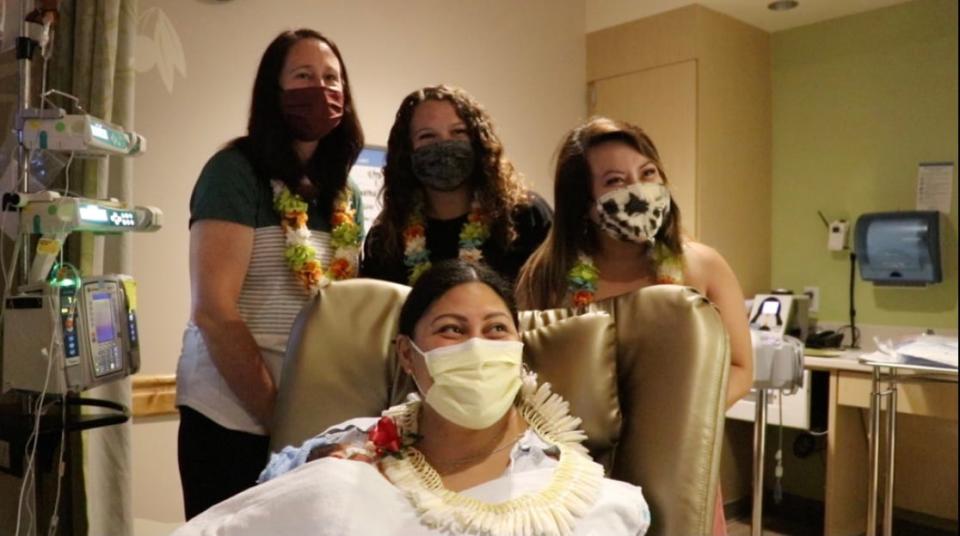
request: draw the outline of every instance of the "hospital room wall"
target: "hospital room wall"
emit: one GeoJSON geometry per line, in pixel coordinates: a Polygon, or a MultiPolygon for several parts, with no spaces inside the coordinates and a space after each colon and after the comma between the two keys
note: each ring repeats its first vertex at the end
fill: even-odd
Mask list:
{"type": "MultiPolygon", "coordinates": [[[[847,323],[849,264],[848,254],[827,251],[827,233],[817,214],[818,209],[830,220],[843,218],[852,223],[861,213],[915,209],[918,162],[957,161],[958,110],[957,105],[957,0],[920,0],[772,34],[773,56],[773,232],[772,285],[800,290],[808,284],[821,287],[820,321],[847,323]]],[[[925,288],[880,288],[857,280],[855,297],[858,323],[957,329],[957,176],[955,171],[943,248],[944,283],[925,288]]]]}
{"type": "MultiPolygon", "coordinates": [[[[846,323],[849,262],[845,255],[832,255],[826,248],[826,232],[815,211],[820,210],[829,218],[855,219],[860,213],[915,208],[917,163],[927,161],[957,161],[957,2],[953,0],[921,0],[772,34],[773,56],[773,285],[799,289],[808,284],[821,286],[820,320],[846,323]]],[[[896,507],[942,520],[957,520],[957,423],[902,414],[898,422],[896,507]]],[[[955,173],[947,236],[943,249],[945,283],[926,289],[880,289],[856,280],[858,323],[957,329],[957,179],[955,173]]],[[[785,431],[784,492],[813,500],[823,500],[825,481],[824,451],[801,460],[789,451],[798,432],[785,431]]],[[[724,454],[736,456],[728,466],[749,470],[749,431],[746,424],[728,420],[727,440],[735,442],[724,454]]],[[[749,495],[749,480],[733,485],[727,499],[749,495]]],[[[768,428],[768,441],[775,441],[776,428],[768,428]]],[[[768,443],[768,463],[775,447],[768,443]]],[[[768,464],[767,475],[773,475],[773,466],[768,464]]]]}
{"type": "MultiPolygon", "coordinates": [[[[483,103],[492,116],[508,154],[533,188],[551,199],[550,159],[563,133],[586,114],[584,0],[487,1],[443,3],[430,0],[407,0],[403,2],[286,0],[281,4],[267,1],[213,2],[141,0],[137,55],[136,128],[149,139],[148,152],[135,161],[135,202],[159,206],[164,212],[166,226],[156,234],[134,235],[134,274],[140,286],[143,374],[173,374],[190,308],[187,257],[189,195],[204,162],[227,141],[243,133],[257,61],[269,42],[280,30],[302,26],[316,28],[336,41],[344,55],[368,144],[385,145],[397,106],[408,92],[426,85],[446,83],[462,86],[483,103]],[[183,71],[179,70],[176,40],[182,45],[183,71]]],[[[133,429],[135,516],[173,522],[182,516],[175,455],[177,420],[172,417],[138,419],[133,429]]]]}

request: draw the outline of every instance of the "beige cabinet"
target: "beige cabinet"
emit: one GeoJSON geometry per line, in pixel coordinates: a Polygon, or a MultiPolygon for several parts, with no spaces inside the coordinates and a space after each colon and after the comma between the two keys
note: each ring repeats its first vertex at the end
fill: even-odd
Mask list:
{"type": "Polygon", "coordinates": [[[635,123],[649,133],[660,153],[687,233],[718,250],[730,262],[747,296],[769,289],[771,248],[771,85],[769,35],[763,31],[703,7],[694,5],[587,34],[587,59],[589,107],[591,114],[609,116],[635,123]]]}
{"type": "Polygon", "coordinates": [[[696,220],[696,61],[690,60],[680,63],[656,67],[592,82],[589,92],[591,113],[621,119],[642,127],[657,146],[672,193],[680,208],[681,220],[685,230],[699,236],[696,220]]]}

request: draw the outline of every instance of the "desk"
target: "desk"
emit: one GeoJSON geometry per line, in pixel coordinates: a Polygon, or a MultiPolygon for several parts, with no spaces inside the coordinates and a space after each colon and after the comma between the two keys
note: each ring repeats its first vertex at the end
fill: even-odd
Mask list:
{"type": "MultiPolygon", "coordinates": [[[[842,356],[829,358],[805,356],[805,368],[829,372],[828,426],[824,534],[832,536],[850,536],[864,534],[868,516],[869,448],[862,413],[871,407],[873,368],[858,361],[860,352],[845,352],[842,356]]],[[[952,422],[958,422],[957,383],[911,383],[898,390],[896,411],[900,413],[932,417],[952,422]]]]}
{"type": "Polygon", "coordinates": [[[897,383],[911,381],[941,381],[952,376],[955,384],[958,373],[956,368],[937,366],[917,360],[908,360],[904,362],[874,361],[864,358],[862,363],[872,368],[872,384],[870,414],[869,454],[870,462],[870,475],[868,486],[867,536],[876,536],[877,522],[877,507],[880,478],[880,457],[881,449],[885,454],[885,481],[883,519],[883,536],[892,536],[894,486],[897,406],[897,383]],[[881,414],[884,397],[887,399],[887,410],[886,428],[881,437],[881,414]],[[898,376],[899,371],[913,371],[918,373],[898,376]],[[882,390],[882,385],[885,380],[888,386],[886,391],[882,390]]]}

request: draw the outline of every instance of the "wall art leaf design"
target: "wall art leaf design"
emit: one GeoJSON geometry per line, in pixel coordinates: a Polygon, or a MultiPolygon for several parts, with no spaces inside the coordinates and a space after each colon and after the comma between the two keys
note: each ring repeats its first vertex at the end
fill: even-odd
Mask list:
{"type": "Polygon", "coordinates": [[[181,40],[172,22],[163,10],[157,7],[152,7],[147,9],[140,15],[137,26],[135,67],[138,73],[145,73],[156,68],[165,87],[169,93],[173,92],[175,73],[179,73],[181,77],[186,77],[186,58],[181,40]]]}

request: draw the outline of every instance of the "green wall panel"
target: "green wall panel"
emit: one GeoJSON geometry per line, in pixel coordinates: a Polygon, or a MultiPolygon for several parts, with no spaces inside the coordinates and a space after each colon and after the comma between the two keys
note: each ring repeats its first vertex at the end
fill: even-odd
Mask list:
{"type": "MultiPolygon", "coordinates": [[[[846,219],[852,223],[858,215],[868,212],[916,209],[917,163],[933,161],[957,161],[958,101],[957,70],[957,0],[919,0],[773,34],[773,242],[772,285],[800,290],[807,285],[821,288],[820,320],[833,322],[847,320],[849,267],[848,255],[827,251],[827,233],[816,212],[820,210],[830,219],[846,219]]],[[[857,323],[957,328],[957,176],[955,168],[950,216],[944,219],[944,283],[924,288],[881,288],[856,278],[857,323]]]]}

